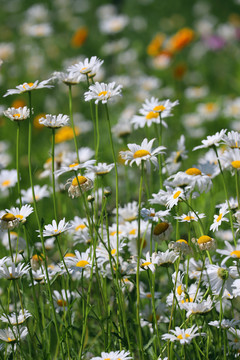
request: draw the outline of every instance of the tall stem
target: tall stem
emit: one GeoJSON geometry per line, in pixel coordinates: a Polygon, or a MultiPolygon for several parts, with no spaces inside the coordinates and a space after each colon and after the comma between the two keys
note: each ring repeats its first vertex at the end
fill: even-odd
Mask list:
{"type": "Polygon", "coordinates": [[[53,198],[54,216],[57,223],[57,214],[56,199],[55,182],[54,168],[55,166],[55,130],[56,129],[52,128],[52,180],[53,198]]]}
{"type": "Polygon", "coordinates": [[[76,152],[78,163],[80,163],[79,155],[78,152],[78,148],[76,134],[75,130],[73,117],[72,102],[72,96],[71,85],[67,85],[69,86],[69,113],[71,125],[73,133],[74,139],[75,150],[76,152]]]}
{"type": "Polygon", "coordinates": [[[22,200],[21,195],[20,180],[19,163],[19,154],[20,136],[20,123],[21,122],[17,121],[17,131],[16,148],[16,165],[17,173],[18,185],[17,183],[18,190],[18,194],[20,207],[22,207],[22,200]]]}

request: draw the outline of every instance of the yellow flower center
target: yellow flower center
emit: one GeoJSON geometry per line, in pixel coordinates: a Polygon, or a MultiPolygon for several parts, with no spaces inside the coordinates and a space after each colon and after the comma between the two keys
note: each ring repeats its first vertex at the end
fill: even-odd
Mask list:
{"type": "Polygon", "coordinates": [[[213,103],[208,103],[207,102],[206,107],[207,112],[211,112],[215,109],[216,105],[213,103]]]}
{"type": "Polygon", "coordinates": [[[20,219],[21,221],[23,219],[23,215],[18,214],[17,216],[16,214],[16,218],[20,219]]]}
{"type": "Polygon", "coordinates": [[[85,226],[87,225],[81,224],[76,227],[75,228],[75,229],[77,232],[80,228],[82,230],[87,227],[85,226]]]}
{"type": "Polygon", "coordinates": [[[219,214],[218,218],[216,220],[218,223],[222,218],[222,214],[223,213],[219,214]]]}
{"type": "Polygon", "coordinates": [[[109,92],[107,91],[102,91],[98,94],[99,98],[101,96],[107,96],[105,95],[109,92]]]}
{"type": "Polygon", "coordinates": [[[72,181],[72,185],[74,186],[78,186],[78,184],[82,185],[83,184],[86,182],[87,182],[87,178],[83,176],[77,176],[79,177],[75,177],[72,181]]]}
{"type": "Polygon", "coordinates": [[[240,250],[235,250],[231,252],[230,255],[233,256],[234,255],[238,258],[240,258],[240,250]]]}
{"type": "Polygon", "coordinates": [[[69,167],[72,168],[80,164],[78,163],[72,163],[74,164],[70,164],[69,167]]]}
{"type": "Polygon", "coordinates": [[[183,339],[183,336],[181,334],[176,337],[179,339],[183,339]]]}
{"type": "Polygon", "coordinates": [[[57,301],[57,305],[61,307],[66,307],[67,303],[65,300],[59,299],[57,301]]]}
{"type": "Polygon", "coordinates": [[[135,235],[136,233],[136,229],[132,229],[129,233],[131,235],[135,235]]]}
{"type": "Polygon", "coordinates": [[[110,358],[106,358],[103,360],[112,360],[110,358]]]}
{"type": "Polygon", "coordinates": [[[183,239],[178,239],[180,240],[175,241],[179,243],[184,243],[188,245],[188,242],[187,241],[183,239]]]}
{"type": "Polygon", "coordinates": [[[231,164],[235,169],[239,169],[240,167],[240,160],[234,160],[236,161],[232,161],[231,164]]]}
{"type": "Polygon", "coordinates": [[[154,118],[158,118],[158,113],[151,111],[144,117],[148,120],[150,120],[154,118]]]}
{"type": "Polygon", "coordinates": [[[176,199],[180,196],[181,192],[179,189],[173,196],[174,199],[176,199]]]}
{"type": "Polygon", "coordinates": [[[207,243],[212,241],[212,238],[208,236],[204,235],[202,236],[197,240],[198,244],[202,244],[207,243]]]}
{"type": "Polygon", "coordinates": [[[11,342],[15,340],[16,339],[10,339],[12,338],[8,337],[7,336],[8,342],[11,342]]]}
{"type": "Polygon", "coordinates": [[[20,113],[15,113],[17,114],[13,114],[13,117],[20,118],[21,117],[20,113]]]}
{"type": "Polygon", "coordinates": [[[78,267],[84,267],[89,264],[89,262],[85,260],[81,260],[75,265],[78,267]]]}
{"type": "Polygon", "coordinates": [[[185,334],[186,339],[187,338],[191,336],[189,334],[185,334]]]}
{"type": "Polygon", "coordinates": [[[151,155],[149,151],[145,150],[137,150],[133,155],[134,158],[139,158],[149,155],[151,155]]]}
{"type": "Polygon", "coordinates": [[[151,262],[145,262],[141,264],[142,267],[147,266],[151,264],[151,262]]]}
{"type": "MultiPolygon", "coordinates": [[[[110,233],[110,236],[112,236],[116,235],[117,231],[114,231],[110,233]]],[[[123,232],[119,231],[118,234],[121,234],[123,232]]]]}
{"type": "Polygon", "coordinates": [[[166,222],[162,222],[158,224],[157,224],[154,229],[153,232],[153,234],[157,236],[163,233],[164,232],[169,228],[169,224],[166,222]]]}
{"type": "Polygon", "coordinates": [[[194,216],[187,216],[182,220],[189,221],[195,219],[194,216]]]}
{"type": "Polygon", "coordinates": [[[148,298],[152,298],[152,296],[149,292],[148,294],[146,294],[147,299],[148,298]]]}
{"type": "Polygon", "coordinates": [[[201,175],[201,171],[199,169],[195,168],[190,168],[188,169],[184,172],[188,175],[192,175],[194,176],[198,175],[201,175]]]}
{"type": "Polygon", "coordinates": [[[111,255],[115,255],[116,251],[116,249],[112,249],[111,251],[111,255]]]}
{"type": "Polygon", "coordinates": [[[66,253],[64,257],[75,257],[77,256],[73,253],[66,253]]]}
{"type": "Polygon", "coordinates": [[[183,290],[182,291],[182,287],[180,284],[177,288],[177,292],[179,296],[182,294],[183,290]]]}
{"type": "MultiPolygon", "coordinates": [[[[29,85],[27,86],[31,87],[35,84],[31,82],[26,84],[29,85]]],[[[23,85],[23,87],[26,91],[26,85],[23,85]]]]}
{"type": "Polygon", "coordinates": [[[13,214],[9,213],[7,213],[3,215],[1,219],[2,220],[6,221],[7,222],[15,220],[16,218],[13,214]]]}
{"type": "Polygon", "coordinates": [[[6,186],[10,185],[10,180],[6,180],[2,182],[2,186],[6,186]]]}
{"type": "Polygon", "coordinates": [[[152,110],[159,112],[161,112],[165,110],[167,108],[162,105],[159,105],[153,108],[155,109],[152,110]]]}

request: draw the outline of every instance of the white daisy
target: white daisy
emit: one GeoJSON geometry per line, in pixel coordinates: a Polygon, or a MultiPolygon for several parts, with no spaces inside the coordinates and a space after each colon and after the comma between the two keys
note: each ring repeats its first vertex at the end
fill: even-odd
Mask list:
{"type": "Polygon", "coordinates": [[[161,210],[157,212],[156,213],[155,209],[151,208],[150,209],[142,208],[141,211],[141,217],[146,221],[153,221],[158,222],[160,220],[165,220],[165,217],[169,215],[170,214],[170,210],[161,210]]]}
{"type": "Polygon", "coordinates": [[[214,221],[212,225],[211,223],[210,230],[214,231],[218,230],[219,227],[223,221],[228,222],[230,221],[225,217],[223,216],[226,215],[228,212],[229,214],[228,205],[229,204],[223,204],[219,211],[219,213],[218,215],[214,215],[214,221]]]}
{"type": "Polygon", "coordinates": [[[61,72],[54,72],[52,76],[53,81],[54,80],[56,79],[66,84],[67,85],[75,85],[80,83],[81,81],[85,80],[85,77],[80,73],[81,74],[77,73],[61,72]]]}
{"type": "Polygon", "coordinates": [[[63,289],[60,292],[56,290],[53,291],[53,297],[54,307],[55,307],[57,312],[66,311],[69,305],[72,302],[74,294],[68,290],[63,289]]]}
{"type": "Polygon", "coordinates": [[[183,189],[179,187],[176,187],[172,192],[166,199],[166,206],[171,209],[173,206],[177,205],[177,204],[181,199],[185,199],[185,194],[183,189]]]}
{"type": "Polygon", "coordinates": [[[65,218],[61,220],[60,221],[58,225],[54,219],[52,222],[52,224],[45,225],[43,231],[43,236],[45,237],[52,236],[56,236],[64,232],[69,230],[72,226],[69,222],[65,222],[65,218]]]}
{"type": "Polygon", "coordinates": [[[18,94],[31,91],[38,89],[45,88],[52,88],[53,86],[49,84],[50,79],[39,82],[38,80],[33,83],[26,83],[26,82],[22,84],[17,86],[15,89],[11,89],[7,90],[6,94],[3,95],[3,97],[5,97],[9,95],[18,94]]]}
{"type": "Polygon", "coordinates": [[[76,76],[80,74],[85,75],[90,74],[88,73],[94,72],[102,65],[104,61],[97,58],[97,56],[93,56],[89,59],[87,58],[82,62],[81,60],[80,62],[69,67],[67,70],[70,74],[70,76],[76,76]]]}
{"type": "Polygon", "coordinates": [[[121,351],[112,351],[107,353],[105,352],[101,352],[101,356],[93,357],[92,356],[91,360],[127,360],[134,359],[130,356],[130,352],[128,351],[123,350],[121,351]]]}
{"type": "Polygon", "coordinates": [[[18,325],[23,323],[27,318],[32,316],[30,312],[27,310],[25,308],[23,312],[22,308],[19,313],[19,314],[14,313],[16,312],[11,313],[8,315],[4,313],[2,315],[0,318],[0,320],[6,323],[8,323],[14,326],[18,325]]]}
{"type": "Polygon", "coordinates": [[[207,299],[208,300],[203,300],[200,302],[183,302],[185,303],[181,304],[181,308],[187,311],[186,315],[187,317],[187,319],[190,315],[197,314],[202,314],[208,312],[212,309],[213,305],[213,303],[209,295],[207,299]]]}
{"type": "Polygon", "coordinates": [[[230,295],[232,293],[232,289],[231,288],[234,278],[234,273],[228,269],[214,264],[210,264],[206,266],[206,270],[203,273],[203,280],[204,284],[208,289],[209,285],[214,296],[215,295],[220,295],[220,293],[225,291],[226,289],[230,295]]]}
{"type": "Polygon", "coordinates": [[[202,214],[198,214],[198,212],[189,211],[187,214],[183,214],[180,216],[175,216],[174,218],[179,220],[181,222],[187,222],[189,223],[193,221],[200,221],[198,220],[205,217],[205,214],[201,213],[202,214]]]}
{"type": "MultiPolygon", "coordinates": [[[[35,185],[34,188],[35,197],[36,201],[38,201],[45,197],[49,197],[50,194],[48,190],[47,189],[47,185],[43,185],[42,187],[38,185],[35,185]]],[[[30,188],[26,190],[21,190],[22,200],[23,203],[31,203],[33,202],[32,189],[33,188],[30,188]]]]}
{"type": "Polygon", "coordinates": [[[19,219],[16,217],[11,213],[8,212],[1,216],[0,221],[0,228],[3,230],[11,230],[18,226],[19,224],[19,219]]]}
{"type": "Polygon", "coordinates": [[[229,149],[225,151],[224,152],[223,154],[219,156],[219,158],[223,167],[225,168],[229,168],[233,176],[235,174],[235,170],[240,170],[240,150],[239,148],[235,148],[233,149],[229,149]]]}
{"type": "Polygon", "coordinates": [[[0,173],[0,190],[3,192],[5,192],[5,190],[15,186],[18,180],[17,179],[17,172],[14,168],[13,170],[2,170],[0,173]]]}
{"type": "MultiPolygon", "coordinates": [[[[122,208],[121,205],[118,210],[119,217],[124,221],[131,221],[136,219],[138,215],[138,203],[137,201],[133,201],[133,202],[125,204],[122,208]]],[[[115,210],[114,208],[113,213],[116,214],[116,209],[115,210]]]]}
{"type": "Polygon", "coordinates": [[[47,126],[45,127],[56,129],[65,126],[67,126],[69,121],[69,117],[66,115],[61,114],[57,115],[46,114],[45,116],[39,119],[39,123],[42,125],[47,126]]]}
{"type": "Polygon", "coordinates": [[[94,164],[95,164],[96,160],[88,160],[83,163],[72,163],[68,165],[63,166],[58,170],[57,170],[54,172],[57,177],[67,172],[72,171],[78,171],[76,170],[87,168],[87,169],[94,164]]]}
{"type": "Polygon", "coordinates": [[[110,83],[108,84],[96,82],[94,85],[90,85],[89,89],[90,90],[84,93],[85,101],[95,100],[95,104],[99,104],[98,103],[100,100],[103,104],[107,102],[110,98],[121,95],[121,91],[122,87],[123,86],[119,85],[115,88],[115,82],[110,83]]]}
{"type": "Polygon", "coordinates": [[[8,210],[7,208],[6,211],[7,212],[13,214],[20,222],[24,223],[29,215],[34,211],[32,206],[28,204],[27,205],[23,205],[20,209],[17,207],[13,207],[8,210]]]}
{"type": "Polygon", "coordinates": [[[173,102],[171,102],[168,98],[167,100],[159,101],[159,99],[152,97],[150,100],[146,99],[144,104],[143,104],[141,109],[140,112],[142,110],[146,112],[154,112],[158,114],[160,114],[161,118],[165,118],[173,115],[171,113],[172,108],[179,104],[179,101],[177,100],[173,102]]]}
{"type": "Polygon", "coordinates": [[[219,146],[220,142],[222,141],[227,130],[228,129],[222,129],[221,131],[216,133],[216,134],[211,136],[207,136],[207,138],[206,140],[202,140],[202,145],[200,145],[196,147],[193,148],[193,151],[198,150],[196,149],[207,148],[213,146],[219,146]]]}
{"type": "Polygon", "coordinates": [[[0,340],[1,340],[7,343],[12,343],[18,341],[19,341],[24,338],[25,338],[28,333],[27,327],[11,327],[13,328],[1,329],[0,332],[0,340]]]}
{"type": "Polygon", "coordinates": [[[240,133],[236,131],[231,131],[224,135],[223,139],[223,143],[227,145],[231,148],[233,149],[236,148],[240,148],[240,133]]]}
{"type": "Polygon", "coordinates": [[[64,260],[66,265],[71,271],[82,271],[91,267],[92,265],[92,261],[90,257],[90,248],[88,248],[86,252],[82,252],[81,254],[78,250],[75,250],[75,256],[64,257],[66,258],[64,260]]]}
{"type": "Polygon", "coordinates": [[[20,263],[16,266],[17,265],[13,262],[9,262],[9,264],[4,263],[1,267],[0,265],[0,277],[3,278],[10,280],[13,280],[21,278],[24,275],[28,274],[29,272],[30,267],[31,266],[20,263]]]}
{"type": "Polygon", "coordinates": [[[169,249],[164,252],[157,252],[156,257],[156,261],[158,266],[168,267],[169,266],[174,263],[179,256],[175,251],[169,251],[169,249]]]}
{"type": "Polygon", "coordinates": [[[140,259],[140,268],[144,270],[151,270],[151,272],[155,272],[155,266],[157,263],[156,253],[153,253],[151,257],[149,252],[147,252],[145,256],[147,258],[145,259],[140,259]]]}
{"type": "Polygon", "coordinates": [[[6,117],[13,121],[20,121],[24,120],[28,118],[30,114],[30,110],[26,106],[17,108],[13,107],[9,108],[5,111],[3,113],[6,117]]]}
{"type": "Polygon", "coordinates": [[[239,320],[231,319],[233,320],[225,319],[221,319],[221,325],[219,320],[211,321],[208,323],[208,325],[213,326],[217,328],[220,328],[220,325],[222,329],[228,329],[232,327],[236,327],[240,322],[239,320]]]}
{"type": "Polygon", "coordinates": [[[148,142],[147,138],[146,138],[142,141],[141,145],[133,144],[128,144],[128,146],[129,150],[125,151],[120,151],[120,156],[125,160],[125,164],[129,164],[131,167],[134,162],[138,166],[140,166],[142,161],[146,161],[146,165],[148,170],[150,170],[150,162],[152,162],[156,169],[157,167],[158,169],[158,161],[156,155],[162,154],[164,149],[167,149],[163,146],[160,146],[156,148],[156,149],[152,151],[152,146],[155,139],[153,139],[148,142]]]}
{"type": "Polygon", "coordinates": [[[203,336],[207,335],[204,333],[200,333],[196,332],[200,329],[195,325],[194,324],[191,328],[183,329],[179,328],[181,327],[176,327],[175,330],[170,330],[171,334],[170,333],[166,334],[165,333],[162,337],[163,340],[170,340],[171,342],[178,341],[181,343],[179,344],[189,344],[192,340],[194,338],[198,336],[203,336]]]}
{"type": "Polygon", "coordinates": [[[240,259],[240,244],[237,245],[237,248],[232,246],[228,241],[225,241],[225,249],[217,249],[216,252],[222,255],[224,255],[227,257],[223,260],[222,264],[223,264],[230,258],[236,259],[240,259]]]}
{"type": "Polygon", "coordinates": [[[78,175],[77,177],[71,178],[67,180],[66,186],[70,185],[68,189],[68,194],[73,198],[81,196],[82,194],[83,193],[93,188],[93,181],[89,178],[85,176],[78,175]]]}
{"type": "Polygon", "coordinates": [[[88,168],[89,170],[94,172],[96,176],[102,176],[107,174],[113,169],[114,165],[114,163],[110,164],[104,163],[98,163],[98,164],[94,166],[92,165],[88,166],[88,168]]]}

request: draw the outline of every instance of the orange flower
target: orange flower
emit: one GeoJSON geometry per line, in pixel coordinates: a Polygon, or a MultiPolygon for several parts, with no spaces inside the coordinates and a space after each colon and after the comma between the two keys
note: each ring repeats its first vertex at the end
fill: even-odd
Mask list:
{"type": "Polygon", "coordinates": [[[17,108],[26,106],[26,102],[22,99],[16,99],[18,100],[14,100],[12,104],[12,107],[17,108]]]}
{"type": "Polygon", "coordinates": [[[152,40],[149,45],[148,44],[147,51],[148,55],[153,56],[157,56],[159,53],[164,40],[165,39],[165,35],[161,33],[158,33],[152,40]]]}
{"type": "Polygon", "coordinates": [[[39,120],[40,118],[45,117],[46,114],[45,113],[41,113],[39,114],[34,117],[33,124],[36,129],[41,129],[45,126],[41,124],[40,125],[39,120]]]}
{"type": "Polygon", "coordinates": [[[85,27],[80,27],[82,28],[78,28],[76,32],[74,34],[71,40],[71,46],[75,48],[77,48],[81,47],[84,42],[85,42],[88,35],[88,29],[85,27]]]}
{"type": "MultiPolygon", "coordinates": [[[[55,140],[56,143],[60,143],[65,141],[70,140],[74,138],[74,136],[72,128],[68,126],[64,126],[56,131],[55,140]]],[[[80,129],[78,127],[74,127],[76,135],[79,135],[80,133],[80,129]]]]}
{"type": "Polygon", "coordinates": [[[189,44],[193,39],[194,37],[194,31],[189,28],[184,28],[180,30],[169,40],[168,49],[173,52],[179,51],[189,44]]]}

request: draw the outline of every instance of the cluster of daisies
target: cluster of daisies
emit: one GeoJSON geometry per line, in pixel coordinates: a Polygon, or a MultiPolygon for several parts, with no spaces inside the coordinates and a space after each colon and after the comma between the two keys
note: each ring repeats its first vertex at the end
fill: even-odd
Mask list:
{"type": "MultiPolygon", "coordinates": [[[[139,198],[119,205],[118,188],[113,191],[116,195],[115,207],[111,202],[112,189],[99,187],[99,183],[112,176],[114,168],[116,180],[121,169],[113,153],[113,163],[99,162],[98,148],[78,148],[74,128],[73,113],[54,115],[48,114],[39,119],[39,123],[52,130],[53,148],[55,130],[71,125],[75,142],[75,152],[65,144],[56,144],[51,159],[47,160],[39,177],[49,179],[53,187],[34,185],[25,191],[22,187],[18,169],[8,170],[4,166],[0,173],[0,186],[1,196],[6,197],[15,186],[19,186],[17,206],[0,211],[1,240],[8,254],[0,260],[0,278],[24,284],[32,290],[44,288],[48,293],[47,302],[53,311],[55,328],[58,336],[58,320],[66,332],[66,340],[60,339],[67,348],[69,340],[67,326],[75,328],[80,316],[82,332],[80,344],[80,358],[95,360],[122,360],[133,359],[138,349],[134,344],[138,340],[142,359],[149,357],[155,350],[155,358],[173,357],[178,350],[178,345],[195,346],[197,353],[205,356],[205,341],[210,342],[217,333],[222,342],[218,351],[224,350],[225,358],[238,354],[240,349],[240,336],[237,303],[240,293],[239,262],[240,254],[240,244],[238,236],[240,221],[239,173],[240,167],[240,136],[238,132],[224,129],[202,141],[193,151],[202,150],[206,151],[190,169],[180,170],[188,156],[183,134],[178,141],[176,150],[169,153],[161,133],[168,127],[167,120],[179,102],[150,97],[146,99],[139,111],[140,115],[133,114],[129,125],[137,129],[155,127],[155,138],[144,137],[140,144],[127,143],[128,149],[119,152],[120,163],[124,163],[127,175],[131,175],[132,167],[140,180],[139,198]],[[92,304],[100,295],[109,334],[118,331],[116,339],[123,337],[124,350],[101,352],[100,357],[83,350],[88,325],[92,319],[103,319],[103,314],[97,315],[98,307],[92,304]],[[67,193],[75,205],[80,200],[82,216],[60,203],[61,211],[54,205],[55,211],[69,217],[58,220],[59,215],[47,224],[43,222],[35,230],[31,226],[35,215],[38,221],[38,202],[47,197],[50,205],[60,193],[67,193]],[[203,206],[198,206],[206,199],[210,203],[216,176],[224,191],[225,201],[203,211],[203,206]],[[55,280],[61,278],[61,287],[55,287],[55,280]],[[156,178],[156,185],[149,184],[151,178],[156,178]],[[230,179],[232,185],[227,184],[226,178],[230,179]],[[142,186],[146,192],[142,196],[142,186]]],[[[72,86],[85,80],[89,86],[84,95],[85,101],[98,106],[102,103],[107,108],[109,100],[120,97],[122,86],[112,82],[108,84],[93,81],[103,62],[95,56],[69,67],[65,72],[55,72],[50,79],[41,82],[25,83],[7,91],[6,95],[30,93],[35,90],[52,87],[56,79],[68,86],[70,91],[72,86]]],[[[27,336],[30,330],[23,323],[27,321],[34,321],[34,317],[24,305],[24,292],[18,290],[13,312],[1,305],[3,312],[0,320],[8,324],[8,328],[0,331],[0,339],[6,343],[17,344],[27,336]]],[[[5,116],[16,123],[31,118],[32,109],[25,107],[15,108],[11,107],[4,112],[5,116]]],[[[123,127],[126,135],[128,129],[125,123],[120,121],[115,127],[116,132],[123,127]]],[[[113,340],[114,348],[119,349],[119,342],[113,340]]],[[[105,343],[105,351],[109,349],[105,343]]]]}

